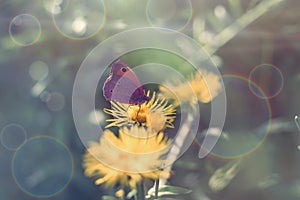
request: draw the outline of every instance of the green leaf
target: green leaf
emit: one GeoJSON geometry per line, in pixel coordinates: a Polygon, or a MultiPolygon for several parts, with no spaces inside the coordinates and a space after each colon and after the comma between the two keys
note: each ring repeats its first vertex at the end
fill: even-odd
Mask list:
{"type": "Polygon", "coordinates": [[[191,190],[181,187],[175,186],[166,185],[164,186],[160,188],[159,188],[158,192],[161,193],[166,193],[164,194],[168,193],[168,195],[172,195],[187,194],[191,192],[191,190]]]}
{"type": "Polygon", "coordinates": [[[133,197],[137,194],[137,191],[138,190],[134,189],[132,190],[127,194],[126,198],[129,199],[133,197]]]}
{"type": "MultiPolygon", "coordinates": [[[[158,191],[158,196],[161,197],[169,195],[178,195],[187,194],[192,192],[193,191],[182,187],[166,185],[163,186],[161,186],[158,191]]],[[[150,199],[155,196],[155,189],[153,188],[151,188],[148,192],[147,198],[150,199]]]]}
{"type": "Polygon", "coordinates": [[[300,117],[296,115],[294,119],[298,129],[300,132],[300,117]]]}
{"type": "Polygon", "coordinates": [[[117,198],[113,196],[105,195],[103,197],[102,195],[102,200],[117,200],[117,198]]]}

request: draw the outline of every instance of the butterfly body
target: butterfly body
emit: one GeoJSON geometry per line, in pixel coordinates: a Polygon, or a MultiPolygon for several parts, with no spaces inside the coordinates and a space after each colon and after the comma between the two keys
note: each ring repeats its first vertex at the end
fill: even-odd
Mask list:
{"type": "Polygon", "coordinates": [[[137,77],[133,71],[129,68],[127,64],[121,61],[116,61],[116,62],[112,64],[112,66],[109,77],[106,80],[103,87],[103,94],[106,100],[109,101],[114,101],[122,103],[132,104],[139,105],[150,100],[151,99],[147,96],[146,96],[144,91],[137,77]]]}

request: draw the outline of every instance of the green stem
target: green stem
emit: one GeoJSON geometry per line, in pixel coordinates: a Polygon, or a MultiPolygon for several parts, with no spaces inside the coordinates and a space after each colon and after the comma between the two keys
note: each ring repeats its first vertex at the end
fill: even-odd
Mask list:
{"type": "Polygon", "coordinates": [[[145,200],[144,184],[144,183],[143,179],[142,182],[141,180],[138,184],[137,182],[137,191],[136,200],[145,200]]]}
{"type": "Polygon", "coordinates": [[[158,179],[156,180],[155,181],[155,199],[158,199],[158,195],[159,185],[159,179],[158,179]]]}

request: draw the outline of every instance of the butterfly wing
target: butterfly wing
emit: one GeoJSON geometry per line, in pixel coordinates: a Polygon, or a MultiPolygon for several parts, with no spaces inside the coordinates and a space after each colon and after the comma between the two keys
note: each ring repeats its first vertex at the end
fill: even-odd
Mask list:
{"type": "Polygon", "coordinates": [[[125,88],[125,92],[129,92],[129,94],[132,94],[129,101],[130,104],[141,104],[145,102],[150,100],[150,98],[146,96],[144,91],[142,87],[138,78],[132,69],[128,67],[128,65],[123,62],[119,61],[118,66],[112,66],[116,68],[113,69],[115,74],[125,80],[119,80],[121,86],[127,87],[125,88]],[[127,88],[128,91],[126,91],[127,88]]]}
{"type": "Polygon", "coordinates": [[[102,89],[103,93],[103,95],[107,101],[111,101],[112,100],[112,96],[113,90],[116,84],[117,80],[115,79],[113,79],[112,73],[106,80],[102,89]]]}
{"type": "Polygon", "coordinates": [[[117,101],[122,103],[133,104],[139,104],[132,96],[138,93],[134,92],[139,90],[138,89],[134,83],[130,80],[125,77],[123,77],[119,79],[116,84],[112,94],[112,100],[117,101]]]}
{"type": "Polygon", "coordinates": [[[119,60],[112,65],[111,74],[113,74],[117,76],[118,77],[125,77],[131,81],[136,87],[140,87],[141,85],[141,84],[138,78],[132,69],[125,63],[119,60]]]}
{"type": "Polygon", "coordinates": [[[103,91],[104,96],[106,100],[110,101],[111,100],[129,104],[140,104],[144,102],[149,100],[149,97],[146,96],[144,91],[137,77],[133,71],[129,68],[127,64],[121,61],[116,61],[112,66],[112,68],[109,76],[104,84],[103,91]]]}
{"type": "Polygon", "coordinates": [[[111,101],[117,101],[121,103],[134,104],[140,104],[146,102],[144,101],[149,101],[149,97],[146,96],[144,91],[140,83],[140,82],[134,72],[129,68],[127,64],[121,61],[116,61],[112,66],[111,70],[110,75],[105,82],[103,88],[103,94],[106,100],[111,101]]]}

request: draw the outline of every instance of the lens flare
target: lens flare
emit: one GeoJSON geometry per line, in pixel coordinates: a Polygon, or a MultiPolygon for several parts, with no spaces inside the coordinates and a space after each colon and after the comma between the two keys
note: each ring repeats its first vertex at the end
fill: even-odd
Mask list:
{"type": "Polygon", "coordinates": [[[12,167],[13,174],[15,181],[21,190],[30,195],[36,197],[49,197],[57,194],[63,190],[67,186],[71,179],[73,174],[73,161],[71,153],[67,147],[64,144],[53,138],[45,136],[38,136],[30,139],[25,142],[16,152],[13,158],[12,167]]]}
{"type": "Polygon", "coordinates": [[[150,25],[154,27],[158,27],[167,28],[180,31],[184,29],[187,25],[191,19],[192,15],[192,5],[190,1],[188,0],[166,0],[162,1],[158,0],[149,0],[147,4],[146,11],[146,16],[148,21],[150,25]]]}
{"type": "MultiPolygon", "coordinates": [[[[241,158],[252,153],[262,145],[269,133],[271,122],[271,118],[272,114],[270,104],[267,98],[258,98],[252,94],[248,87],[249,83],[262,97],[266,97],[266,96],[261,88],[253,82],[246,78],[240,75],[230,74],[222,75],[225,84],[228,106],[227,118],[224,128],[225,132],[221,132],[221,138],[212,150],[204,146],[202,142],[198,142],[201,152],[210,151],[210,155],[220,158],[229,159],[241,158]],[[262,128],[256,128],[262,124],[267,124],[262,128]],[[245,132],[245,126],[249,131],[245,132]]],[[[214,131],[207,131],[206,137],[213,139],[215,137],[214,131]]],[[[203,137],[203,133],[198,136],[203,137]]]]}
{"type": "Polygon", "coordinates": [[[18,15],[13,18],[9,25],[9,34],[12,41],[16,44],[22,46],[28,46],[33,44],[39,40],[41,33],[41,26],[39,21],[35,16],[28,14],[20,14],[22,15],[18,15]]]}
{"type": "Polygon", "coordinates": [[[280,69],[277,67],[271,64],[263,64],[255,67],[254,67],[250,73],[249,78],[249,87],[253,94],[262,99],[267,98],[269,99],[275,97],[281,92],[284,85],[284,78],[282,73],[280,69]],[[260,88],[263,90],[265,95],[261,95],[260,91],[258,91],[256,87],[255,88],[251,82],[255,83],[260,88]]]}
{"type": "MultiPolygon", "coordinates": [[[[103,26],[105,22],[105,15],[106,11],[103,1],[91,0],[83,1],[75,0],[65,5],[64,3],[64,8],[58,12],[52,13],[53,22],[57,30],[64,36],[70,39],[79,40],[87,39],[93,36],[98,33],[103,26]]],[[[55,5],[58,4],[58,0],[55,0],[53,4],[55,5]]],[[[59,0],[60,3],[63,0],[59,0]]]]}
{"type": "Polygon", "coordinates": [[[2,129],[1,134],[1,136],[0,141],[1,139],[1,144],[6,148],[10,150],[15,150],[26,141],[27,136],[25,128],[18,124],[12,123],[7,125],[2,129]]]}

